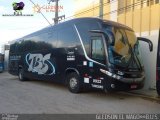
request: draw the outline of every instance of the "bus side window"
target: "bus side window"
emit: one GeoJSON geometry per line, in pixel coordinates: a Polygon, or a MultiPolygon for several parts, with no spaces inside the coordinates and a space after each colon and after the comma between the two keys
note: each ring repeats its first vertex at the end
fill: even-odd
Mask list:
{"type": "Polygon", "coordinates": [[[96,61],[104,64],[105,60],[105,51],[104,53],[105,50],[104,49],[103,40],[101,36],[99,37],[92,37],[91,42],[91,47],[92,45],[91,50],[91,55],[92,59],[96,60],[96,61]]]}

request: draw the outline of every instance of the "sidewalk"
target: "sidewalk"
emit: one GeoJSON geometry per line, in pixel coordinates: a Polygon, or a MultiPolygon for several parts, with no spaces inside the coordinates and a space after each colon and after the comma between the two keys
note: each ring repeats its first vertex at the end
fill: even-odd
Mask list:
{"type": "Polygon", "coordinates": [[[152,100],[156,101],[160,103],[160,96],[158,96],[157,91],[153,89],[144,90],[142,89],[143,90],[138,90],[127,92],[136,96],[137,96],[151,100],[152,100]]]}

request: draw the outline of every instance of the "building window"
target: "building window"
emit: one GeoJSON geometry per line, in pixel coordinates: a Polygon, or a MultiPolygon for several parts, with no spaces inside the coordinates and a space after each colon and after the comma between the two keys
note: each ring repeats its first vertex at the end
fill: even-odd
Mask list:
{"type": "Polygon", "coordinates": [[[132,6],[131,1],[132,0],[126,0],[126,12],[132,11],[131,10],[132,6]]]}
{"type": "Polygon", "coordinates": [[[155,4],[158,4],[159,2],[159,0],[155,0],[155,4]]]}
{"type": "Polygon", "coordinates": [[[118,0],[118,14],[123,14],[125,11],[126,6],[125,5],[126,1],[124,0],[118,0]]]}
{"type": "Polygon", "coordinates": [[[141,8],[143,8],[149,6],[149,0],[141,0],[141,8]]]}
{"type": "Polygon", "coordinates": [[[159,2],[159,0],[147,0],[147,4],[148,6],[151,5],[158,4],[159,2]]]}
{"type": "Polygon", "coordinates": [[[150,4],[150,0],[147,0],[147,6],[151,5],[150,4]]]}
{"type": "Polygon", "coordinates": [[[142,5],[142,1],[140,0],[133,0],[133,9],[140,9],[142,5]]]}
{"type": "Polygon", "coordinates": [[[150,0],[150,5],[154,5],[154,0],[150,0]]]}

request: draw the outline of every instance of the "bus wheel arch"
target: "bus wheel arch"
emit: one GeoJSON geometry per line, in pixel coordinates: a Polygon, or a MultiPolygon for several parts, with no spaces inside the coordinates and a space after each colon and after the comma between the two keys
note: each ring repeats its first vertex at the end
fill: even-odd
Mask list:
{"type": "Polygon", "coordinates": [[[68,69],[66,72],[66,83],[68,88],[70,92],[75,93],[80,93],[82,89],[82,83],[80,79],[79,72],[74,69],[68,69]]]}
{"type": "Polygon", "coordinates": [[[26,81],[27,79],[24,75],[24,70],[22,66],[20,66],[18,72],[18,76],[20,81],[26,81]]]}
{"type": "Polygon", "coordinates": [[[65,71],[65,79],[66,77],[65,82],[66,86],[67,84],[67,78],[69,75],[69,74],[73,73],[77,73],[79,76],[79,73],[77,69],[73,68],[67,68],[65,71]]]}

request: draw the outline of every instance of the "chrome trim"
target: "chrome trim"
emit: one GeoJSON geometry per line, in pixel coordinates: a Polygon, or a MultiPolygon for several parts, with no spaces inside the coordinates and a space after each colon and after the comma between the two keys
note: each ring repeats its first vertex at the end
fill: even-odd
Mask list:
{"type": "Polygon", "coordinates": [[[112,76],[112,73],[106,70],[102,69],[100,69],[101,72],[109,76],[112,76]]]}
{"type": "Polygon", "coordinates": [[[125,83],[139,83],[143,81],[144,81],[145,77],[145,76],[140,77],[142,78],[124,78],[117,80],[125,83]]]}
{"type": "Polygon", "coordinates": [[[144,81],[145,77],[144,75],[140,78],[125,78],[122,76],[120,76],[114,73],[112,73],[108,71],[101,69],[100,70],[101,72],[113,78],[113,79],[117,79],[115,80],[120,81],[126,83],[139,83],[143,81],[144,81]]]}
{"type": "Polygon", "coordinates": [[[78,30],[75,24],[74,25],[74,26],[78,35],[80,41],[85,55],[85,58],[90,61],[101,65],[104,66],[105,66],[105,65],[98,62],[94,60],[89,58],[85,50],[84,43],[83,45],[82,39],[78,30]]]}

